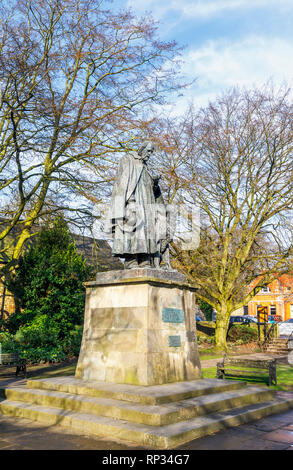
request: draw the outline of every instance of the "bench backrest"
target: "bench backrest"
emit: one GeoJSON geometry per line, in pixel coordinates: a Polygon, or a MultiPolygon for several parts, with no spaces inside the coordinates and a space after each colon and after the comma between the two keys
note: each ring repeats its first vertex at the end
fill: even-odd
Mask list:
{"type": "Polygon", "coordinates": [[[16,351],[16,353],[1,353],[0,356],[0,365],[3,364],[3,365],[13,363],[18,361],[19,359],[19,355],[16,351]]]}
{"type": "Polygon", "coordinates": [[[262,368],[267,369],[272,365],[275,363],[275,359],[267,360],[262,360],[242,359],[224,358],[223,362],[225,366],[226,365],[233,365],[241,367],[262,368]]]}

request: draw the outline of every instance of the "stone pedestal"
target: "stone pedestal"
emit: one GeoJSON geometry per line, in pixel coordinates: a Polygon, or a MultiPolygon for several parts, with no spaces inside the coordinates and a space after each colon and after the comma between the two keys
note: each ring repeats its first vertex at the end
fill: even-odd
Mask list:
{"type": "Polygon", "coordinates": [[[112,271],[98,274],[96,281],[87,282],[85,317],[82,344],[75,377],[79,379],[105,381],[103,382],[142,385],[153,385],[181,381],[188,381],[202,378],[197,343],[194,304],[194,290],[184,282],[184,276],[178,273],[152,269],[132,269],[134,270],[112,271]]]}

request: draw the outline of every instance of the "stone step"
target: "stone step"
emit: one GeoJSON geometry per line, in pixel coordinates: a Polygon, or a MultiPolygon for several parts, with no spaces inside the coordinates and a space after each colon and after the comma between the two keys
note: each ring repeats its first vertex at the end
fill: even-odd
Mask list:
{"type": "Polygon", "coordinates": [[[233,426],[237,426],[272,414],[284,411],[293,406],[293,399],[289,400],[278,397],[264,403],[259,403],[205,416],[199,417],[176,423],[158,427],[128,422],[122,420],[62,409],[15,401],[5,400],[0,401],[0,411],[7,415],[29,419],[51,425],[57,424],[75,429],[86,433],[115,438],[137,443],[150,448],[158,448],[165,449],[174,447],[192,440],[233,426]]]}
{"type": "Polygon", "coordinates": [[[73,394],[105,398],[109,398],[143,404],[156,405],[184,400],[210,394],[241,389],[246,387],[246,383],[237,381],[222,381],[215,379],[206,379],[149,386],[143,386],[123,384],[108,383],[95,381],[86,381],[70,377],[58,377],[27,381],[27,388],[34,389],[57,391],[73,394]]]}
{"type": "Polygon", "coordinates": [[[269,345],[267,346],[275,346],[279,348],[285,348],[287,347],[287,343],[279,343],[275,342],[266,343],[269,345]]]}
{"type": "MultiPolygon", "coordinates": [[[[274,355],[275,358],[278,358],[278,361],[280,357],[284,357],[286,355],[282,352],[280,353],[278,352],[268,352],[273,355],[274,355]]],[[[288,357],[288,354],[287,355],[288,357]]]]}
{"type": "Polygon", "coordinates": [[[283,341],[284,340],[279,341],[281,340],[272,340],[267,343],[269,344],[282,346],[286,346],[287,344],[287,340],[283,341]]]}
{"type": "Polygon", "coordinates": [[[178,402],[172,402],[160,405],[145,405],[138,403],[132,403],[125,401],[106,398],[98,398],[55,391],[23,388],[19,387],[7,388],[5,391],[6,398],[11,401],[25,402],[37,405],[46,406],[84,413],[92,413],[96,415],[102,416],[155,426],[160,426],[178,422],[207,414],[256,403],[273,399],[275,392],[266,388],[256,387],[248,387],[238,390],[226,391],[183,400],[178,402]]]}
{"type": "Polygon", "coordinates": [[[266,344],[270,345],[274,345],[280,347],[285,347],[287,346],[287,342],[280,342],[274,341],[270,341],[266,344]]]}
{"type": "Polygon", "coordinates": [[[286,349],[279,349],[270,348],[266,349],[266,352],[273,354],[275,353],[280,354],[288,354],[288,350],[286,349]]]}
{"type": "Polygon", "coordinates": [[[282,347],[271,344],[272,345],[269,345],[265,348],[268,349],[276,350],[280,351],[278,350],[284,351],[288,351],[288,348],[286,347],[282,347]]]}
{"type": "Polygon", "coordinates": [[[277,354],[281,354],[285,355],[288,354],[288,350],[286,349],[278,349],[270,347],[268,347],[267,349],[266,347],[266,352],[274,354],[276,353],[277,354]]]}
{"type": "Polygon", "coordinates": [[[269,342],[284,343],[288,342],[287,341],[287,338],[269,338],[269,342]]]}
{"type": "Polygon", "coordinates": [[[283,341],[279,342],[280,341],[271,341],[266,344],[269,344],[281,347],[286,347],[287,345],[287,341],[283,341]]]}

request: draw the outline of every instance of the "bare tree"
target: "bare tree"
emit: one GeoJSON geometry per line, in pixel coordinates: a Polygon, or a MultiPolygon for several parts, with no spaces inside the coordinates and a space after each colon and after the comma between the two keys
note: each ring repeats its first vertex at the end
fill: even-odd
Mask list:
{"type": "Polygon", "coordinates": [[[201,238],[199,248],[193,251],[182,251],[179,245],[174,245],[176,256],[173,264],[185,272],[189,280],[198,286],[197,296],[201,300],[209,303],[217,312],[216,335],[216,348],[222,350],[226,348],[226,335],[231,312],[243,305],[263,286],[267,284],[279,274],[288,270],[292,259],[292,241],[286,228],[286,221],[292,212],[293,204],[292,157],[293,141],[292,114],[293,108],[289,90],[275,91],[266,86],[263,90],[241,91],[233,89],[197,113],[191,108],[180,123],[169,122],[165,134],[165,141],[172,150],[172,156],[169,165],[165,162],[165,171],[173,173],[173,177],[169,178],[170,192],[175,191],[176,197],[184,200],[186,204],[199,205],[201,213],[201,238]],[[259,278],[254,292],[247,289],[250,281],[259,278]]]}
{"type": "Polygon", "coordinates": [[[12,2],[1,1],[0,80],[1,91],[0,114],[0,220],[0,254],[8,269],[16,263],[26,240],[32,236],[34,223],[54,211],[78,214],[82,217],[90,217],[91,205],[101,200],[103,189],[111,177],[111,172],[117,153],[131,144],[140,131],[147,128],[152,122],[152,105],[162,103],[166,94],[180,86],[177,77],[178,64],[175,59],[179,53],[176,43],[161,43],[156,36],[156,26],[151,18],[136,19],[129,11],[122,11],[116,14],[103,7],[104,2],[97,0],[19,0],[12,2]]]}

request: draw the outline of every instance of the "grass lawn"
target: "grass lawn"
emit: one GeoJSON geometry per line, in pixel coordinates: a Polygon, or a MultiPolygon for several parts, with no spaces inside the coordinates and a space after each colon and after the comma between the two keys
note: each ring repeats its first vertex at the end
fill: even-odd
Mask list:
{"type": "Polygon", "coordinates": [[[209,350],[199,350],[199,355],[201,360],[205,360],[212,359],[222,358],[223,357],[223,353],[217,353],[209,352],[209,350]]]}
{"type": "MultiPolygon", "coordinates": [[[[33,379],[53,377],[75,375],[76,362],[69,364],[45,366],[39,367],[34,370],[33,369],[29,370],[28,377],[33,379]]],[[[270,389],[288,391],[293,391],[293,366],[280,364],[281,365],[277,365],[277,374],[278,386],[271,386],[270,389]]],[[[256,375],[252,377],[242,378],[232,378],[232,380],[243,380],[247,382],[247,384],[264,386],[268,384],[268,376],[260,377],[258,375],[258,371],[256,371],[256,375]]],[[[216,378],[216,367],[209,368],[203,368],[203,378],[216,378]]]]}
{"type": "MultiPolygon", "coordinates": [[[[73,360],[69,363],[55,364],[47,364],[32,366],[28,366],[28,378],[36,379],[74,375],[77,363],[77,360],[73,360]]],[[[278,386],[271,386],[270,389],[284,391],[293,391],[293,366],[291,365],[277,364],[277,374],[278,386]]],[[[247,382],[247,384],[264,386],[268,384],[268,376],[260,377],[256,369],[256,375],[252,377],[237,378],[237,377],[231,379],[234,380],[243,380],[247,382]]],[[[216,367],[202,368],[204,378],[216,378],[216,367]]],[[[207,354],[206,352],[200,355],[201,359],[211,359],[222,357],[221,355],[211,354],[213,353],[207,354]]],[[[0,375],[0,384],[2,379],[5,380],[5,375],[7,379],[7,372],[2,371],[0,375]]],[[[9,370],[9,375],[14,377],[15,369],[16,368],[9,370]]]]}
{"type": "MultiPolygon", "coordinates": [[[[269,388],[273,390],[286,391],[293,391],[293,366],[289,365],[277,365],[277,378],[278,386],[272,386],[269,388]]],[[[256,371],[256,375],[251,377],[240,378],[236,377],[232,377],[231,380],[244,380],[249,385],[258,385],[263,386],[268,385],[268,376],[261,377],[257,375],[257,369],[256,371]]],[[[206,368],[202,369],[204,378],[216,378],[216,367],[212,367],[210,368],[206,368]]]]}
{"type": "MultiPolygon", "coordinates": [[[[247,354],[258,352],[261,352],[257,343],[251,342],[253,343],[249,343],[241,345],[228,344],[228,348],[227,355],[231,356],[247,354]]],[[[212,347],[201,347],[200,344],[198,348],[200,359],[202,360],[215,359],[222,358],[224,354],[223,352],[217,353],[213,351],[212,347]]]]}

